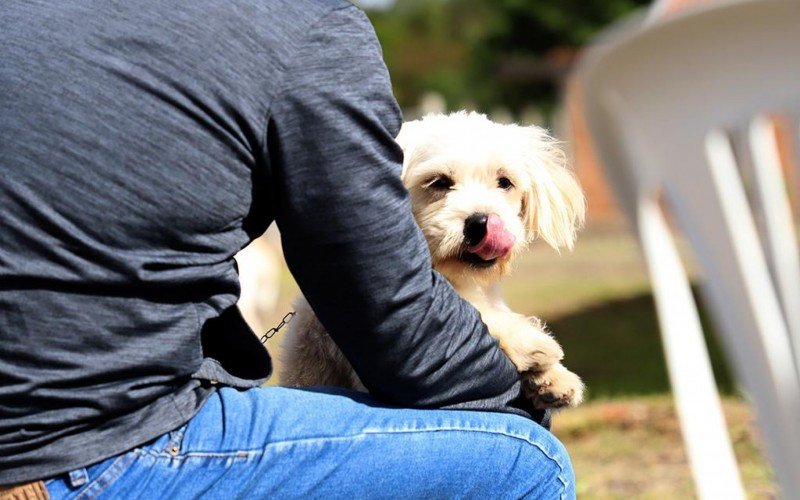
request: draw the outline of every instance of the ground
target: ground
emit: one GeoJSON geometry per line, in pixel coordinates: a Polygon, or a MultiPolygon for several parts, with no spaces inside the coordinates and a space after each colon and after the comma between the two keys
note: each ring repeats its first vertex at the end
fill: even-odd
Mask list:
{"type": "MultiPolygon", "coordinates": [[[[553,431],[566,444],[575,465],[580,499],[645,498],[690,498],[694,496],[693,484],[672,402],[652,298],[644,264],[635,241],[621,222],[591,225],[580,237],[574,252],[558,254],[539,242],[520,261],[503,288],[513,310],[544,318],[566,351],[565,364],[584,378],[589,389],[587,402],[579,408],[562,411],[555,417],[553,431]]],[[[748,496],[752,498],[775,498],[776,490],[770,467],[764,459],[755,429],[753,411],[737,391],[713,335],[707,335],[719,387],[725,396],[724,409],[748,496]]],[[[278,309],[269,324],[277,324],[288,309],[297,289],[288,272],[284,272],[278,309]]],[[[275,353],[280,334],[270,341],[269,349],[275,353]]],[[[708,331],[714,329],[704,317],[708,331]]]]}
{"type": "MultiPolygon", "coordinates": [[[[579,408],[563,412],[554,419],[553,432],[562,440],[569,451],[576,471],[578,496],[582,499],[615,499],[630,498],[653,499],[681,499],[694,497],[694,488],[672,400],[667,395],[592,401],[579,408]]],[[[737,398],[725,398],[723,406],[743,482],[750,498],[764,499],[777,497],[773,476],[761,453],[752,412],[747,404],[737,398]]]]}

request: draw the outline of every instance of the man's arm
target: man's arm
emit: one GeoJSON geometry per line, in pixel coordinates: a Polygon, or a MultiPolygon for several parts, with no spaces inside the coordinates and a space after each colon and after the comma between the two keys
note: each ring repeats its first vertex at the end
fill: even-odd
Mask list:
{"type": "Polygon", "coordinates": [[[394,140],[402,122],[379,46],[369,22],[359,9],[348,7],[330,13],[309,32],[287,72],[282,92],[276,99],[269,124],[268,141],[277,219],[288,264],[308,301],[371,393],[389,402],[412,407],[456,407],[520,412],[511,406],[520,396],[519,375],[483,325],[476,310],[457,296],[448,282],[432,269],[425,239],[412,218],[409,197],[400,179],[402,153],[394,140]]]}

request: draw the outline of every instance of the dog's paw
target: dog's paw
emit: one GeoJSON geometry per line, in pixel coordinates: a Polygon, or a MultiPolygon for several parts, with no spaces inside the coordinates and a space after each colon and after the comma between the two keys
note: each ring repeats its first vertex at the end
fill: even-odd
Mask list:
{"type": "Polygon", "coordinates": [[[555,339],[540,331],[526,329],[505,342],[501,341],[501,347],[520,372],[543,372],[548,370],[564,358],[564,352],[555,339]]]}
{"type": "Polygon", "coordinates": [[[571,407],[577,406],[582,402],[585,387],[579,376],[568,370],[560,363],[542,372],[530,373],[525,376],[525,391],[528,398],[532,400],[535,408],[539,409],[571,407]]]}

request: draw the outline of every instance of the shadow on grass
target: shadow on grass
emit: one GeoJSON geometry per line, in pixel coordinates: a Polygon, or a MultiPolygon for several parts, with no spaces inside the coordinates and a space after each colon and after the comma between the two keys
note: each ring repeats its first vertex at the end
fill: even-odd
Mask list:
{"type": "MultiPolygon", "coordinates": [[[[589,397],[596,398],[664,393],[670,390],[653,298],[650,293],[626,299],[617,300],[576,312],[548,322],[550,328],[564,348],[566,354],[565,365],[580,375],[587,384],[589,397]]],[[[721,349],[712,332],[712,326],[701,310],[701,316],[714,372],[719,390],[726,394],[735,394],[735,386],[721,349]]]]}

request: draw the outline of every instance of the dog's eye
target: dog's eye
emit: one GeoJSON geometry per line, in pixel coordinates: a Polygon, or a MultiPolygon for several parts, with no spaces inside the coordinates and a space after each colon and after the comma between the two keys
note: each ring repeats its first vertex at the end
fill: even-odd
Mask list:
{"type": "Polygon", "coordinates": [[[508,190],[515,186],[513,184],[507,177],[500,177],[497,182],[499,187],[504,190],[508,190]]]}
{"type": "Polygon", "coordinates": [[[427,186],[436,190],[447,190],[451,188],[454,184],[453,180],[449,177],[445,176],[440,176],[431,181],[427,186]]]}

